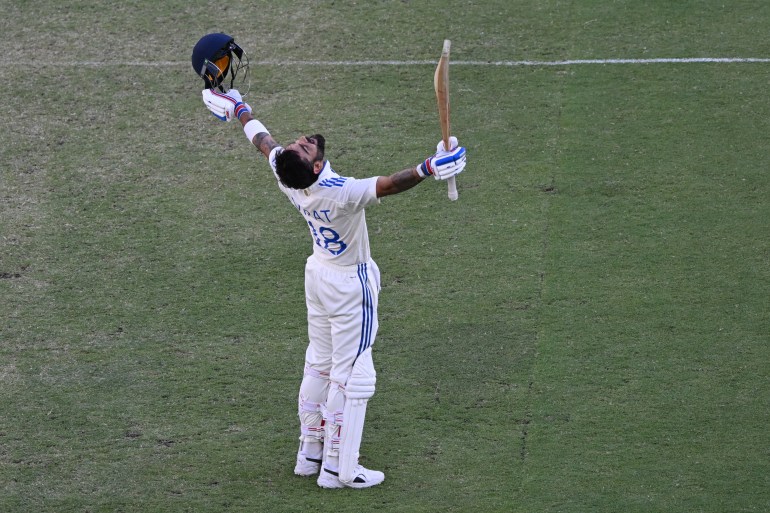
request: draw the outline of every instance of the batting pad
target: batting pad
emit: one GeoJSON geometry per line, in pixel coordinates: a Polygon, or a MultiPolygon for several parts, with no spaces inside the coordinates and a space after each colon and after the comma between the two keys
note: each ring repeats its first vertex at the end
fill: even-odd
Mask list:
{"type": "Polygon", "coordinates": [[[339,479],[343,482],[350,482],[355,478],[354,471],[358,465],[359,449],[361,443],[367,405],[369,398],[373,396],[375,391],[376,376],[371,353],[371,347],[359,355],[353,367],[352,373],[345,386],[345,402],[343,410],[343,422],[341,428],[339,455],[339,479]]]}
{"type": "Polygon", "coordinates": [[[300,440],[308,442],[323,441],[324,435],[323,419],[321,405],[325,402],[329,387],[328,373],[321,373],[306,366],[304,375],[300,390],[298,404],[298,411],[301,427],[301,433],[300,440]]]}

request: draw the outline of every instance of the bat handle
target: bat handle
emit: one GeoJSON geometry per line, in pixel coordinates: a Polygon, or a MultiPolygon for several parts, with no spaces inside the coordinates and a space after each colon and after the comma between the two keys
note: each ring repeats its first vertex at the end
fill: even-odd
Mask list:
{"type": "Polygon", "coordinates": [[[447,180],[448,186],[448,198],[453,201],[458,200],[458,193],[456,185],[456,180],[454,175],[447,180]]]}
{"type": "MultiPolygon", "coordinates": [[[[447,180],[448,190],[448,198],[452,201],[456,201],[458,198],[458,193],[456,185],[456,180],[454,175],[447,180]]],[[[448,126],[448,119],[445,127],[442,128],[444,145],[445,150],[450,148],[450,132],[448,126]]]]}

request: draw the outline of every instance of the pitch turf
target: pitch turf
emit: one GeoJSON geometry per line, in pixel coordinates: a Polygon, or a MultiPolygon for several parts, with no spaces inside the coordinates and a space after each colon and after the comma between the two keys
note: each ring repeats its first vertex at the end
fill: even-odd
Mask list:
{"type": "Polygon", "coordinates": [[[109,7],[95,2],[18,2],[3,7],[0,77],[6,85],[0,138],[0,512],[348,511],[428,512],[637,511],[763,512],[770,509],[769,369],[770,219],[768,63],[494,65],[489,62],[715,57],[770,58],[770,5],[761,1],[486,1],[476,2],[253,2],[214,7],[208,2],[131,2],[109,7]],[[362,462],[386,473],[386,483],[370,491],[325,491],[291,473],[297,437],[296,398],[305,344],[303,265],[311,246],[304,226],[235,125],[218,123],[201,105],[198,82],[187,61],[193,44],[204,33],[222,30],[233,33],[252,58],[252,90],[247,100],[279,142],[319,130],[327,136],[329,158],[341,173],[360,177],[397,171],[426,157],[440,137],[431,77],[444,37],[453,40],[451,86],[453,130],[469,150],[469,166],[459,178],[460,201],[448,202],[444,184],[428,183],[369,210],[372,251],[383,272],[380,333],[375,348],[379,390],[370,404],[362,462]]]}

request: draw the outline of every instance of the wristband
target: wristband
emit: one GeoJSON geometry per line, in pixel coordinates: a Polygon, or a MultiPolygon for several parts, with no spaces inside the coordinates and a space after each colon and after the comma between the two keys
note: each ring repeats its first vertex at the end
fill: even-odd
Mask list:
{"type": "Polygon", "coordinates": [[[422,178],[430,176],[434,174],[433,170],[431,166],[431,158],[429,158],[415,168],[422,178]]]}
{"type": "Polygon", "coordinates": [[[259,121],[255,119],[252,119],[243,126],[243,130],[248,140],[252,143],[254,136],[260,133],[267,133],[269,136],[269,132],[265,126],[259,121]]]}
{"type": "Polygon", "coordinates": [[[243,114],[247,112],[250,112],[248,105],[242,102],[237,102],[234,107],[234,114],[239,120],[243,114]]]}

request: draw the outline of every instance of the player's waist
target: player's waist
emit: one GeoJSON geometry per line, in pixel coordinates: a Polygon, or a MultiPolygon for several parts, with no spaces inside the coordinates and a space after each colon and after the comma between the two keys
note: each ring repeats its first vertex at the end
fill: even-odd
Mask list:
{"type": "Polygon", "coordinates": [[[315,254],[315,252],[307,258],[308,263],[313,263],[332,269],[343,272],[355,271],[363,264],[368,264],[372,262],[371,258],[365,259],[351,263],[344,263],[343,261],[323,258],[315,254]]]}

